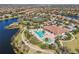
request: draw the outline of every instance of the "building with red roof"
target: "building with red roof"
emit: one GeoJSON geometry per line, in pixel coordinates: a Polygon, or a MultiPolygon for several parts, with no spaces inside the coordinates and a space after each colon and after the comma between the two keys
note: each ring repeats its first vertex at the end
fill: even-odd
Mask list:
{"type": "Polygon", "coordinates": [[[62,34],[69,31],[68,29],[61,26],[53,25],[47,25],[49,26],[44,26],[44,29],[54,34],[55,35],[62,34]]]}

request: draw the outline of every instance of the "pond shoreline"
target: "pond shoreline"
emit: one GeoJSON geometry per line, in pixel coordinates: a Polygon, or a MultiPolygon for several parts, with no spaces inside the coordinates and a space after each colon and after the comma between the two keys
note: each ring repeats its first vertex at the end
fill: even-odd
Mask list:
{"type": "Polygon", "coordinates": [[[7,26],[13,23],[13,22],[17,22],[17,19],[19,18],[10,18],[12,19],[8,19],[7,21],[5,20],[0,22],[0,54],[14,54],[13,47],[11,45],[11,39],[13,35],[15,35],[16,32],[17,34],[18,29],[14,29],[10,30],[5,28],[7,26]]]}

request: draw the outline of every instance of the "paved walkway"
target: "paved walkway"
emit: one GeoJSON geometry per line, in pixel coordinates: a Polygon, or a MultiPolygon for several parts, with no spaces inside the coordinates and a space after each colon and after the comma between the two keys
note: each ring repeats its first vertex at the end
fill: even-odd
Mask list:
{"type": "Polygon", "coordinates": [[[24,29],[21,36],[22,36],[22,40],[25,44],[26,45],[28,46],[32,49],[38,51],[42,51],[40,52],[46,53],[53,54],[53,51],[49,51],[38,48],[34,45],[27,41],[28,39],[27,40],[24,34],[24,30],[26,30],[26,28],[24,28],[24,29]]]}
{"type": "MultiPolygon", "coordinates": [[[[72,37],[72,39],[71,40],[63,41],[65,42],[69,42],[73,40],[75,40],[75,36],[71,33],[70,33],[72,37]]],[[[60,42],[61,46],[63,46],[63,42],[61,40],[60,42]]]]}
{"type": "Polygon", "coordinates": [[[75,40],[75,36],[71,33],[70,33],[72,37],[72,39],[71,40],[63,41],[65,42],[69,42],[73,40],[75,40]]]}

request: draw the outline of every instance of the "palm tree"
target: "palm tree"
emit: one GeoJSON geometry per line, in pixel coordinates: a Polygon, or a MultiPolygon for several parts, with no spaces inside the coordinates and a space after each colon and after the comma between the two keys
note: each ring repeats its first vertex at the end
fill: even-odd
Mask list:
{"type": "Polygon", "coordinates": [[[60,40],[62,36],[60,35],[59,34],[56,38],[56,40],[60,40]]]}
{"type": "Polygon", "coordinates": [[[47,38],[45,38],[46,43],[49,39],[47,38]]]}

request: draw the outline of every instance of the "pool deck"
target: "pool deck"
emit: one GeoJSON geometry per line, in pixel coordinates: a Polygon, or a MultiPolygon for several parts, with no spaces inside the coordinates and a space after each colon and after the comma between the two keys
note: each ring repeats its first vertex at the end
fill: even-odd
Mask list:
{"type": "Polygon", "coordinates": [[[43,29],[31,29],[28,31],[31,32],[33,36],[34,35],[38,40],[42,41],[43,43],[48,43],[48,44],[54,43],[55,42],[55,38],[52,39],[52,37],[50,36],[51,34],[50,32],[47,31],[45,31],[46,32],[45,34],[44,37],[40,38],[34,31],[43,30],[43,29]],[[47,37],[46,34],[49,35],[49,37],[51,37],[50,39],[51,39],[51,42],[45,42],[43,39],[45,39],[47,37]],[[49,35],[50,34],[50,35],[49,35]]]}
{"type": "Polygon", "coordinates": [[[33,35],[38,39],[43,42],[46,43],[42,40],[41,39],[34,31],[39,30],[37,29],[31,29],[28,31],[32,33],[32,35],[33,35]]]}

